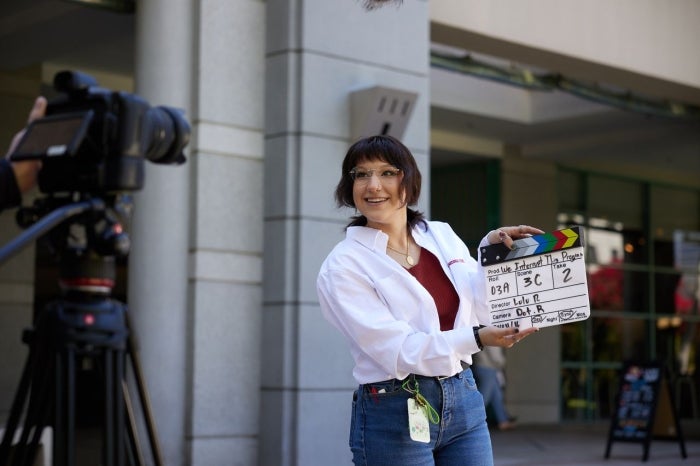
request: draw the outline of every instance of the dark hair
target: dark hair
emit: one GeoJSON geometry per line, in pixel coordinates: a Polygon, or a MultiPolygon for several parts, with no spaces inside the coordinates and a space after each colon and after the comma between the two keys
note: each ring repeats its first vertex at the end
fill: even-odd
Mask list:
{"type": "MultiPolygon", "coordinates": [[[[353,180],[349,172],[359,163],[366,161],[380,160],[390,164],[402,170],[403,176],[400,187],[405,190],[407,206],[412,206],[417,203],[420,195],[422,178],[414,157],[408,148],[396,138],[386,135],[377,135],[360,139],[350,146],[343,160],[341,178],[335,190],[335,199],[338,207],[356,207],[353,198],[353,180]]],[[[414,209],[407,208],[408,223],[412,227],[419,223],[425,223],[424,214],[414,209]]],[[[351,218],[351,222],[346,226],[365,226],[368,220],[362,215],[358,215],[351,218]]]]}

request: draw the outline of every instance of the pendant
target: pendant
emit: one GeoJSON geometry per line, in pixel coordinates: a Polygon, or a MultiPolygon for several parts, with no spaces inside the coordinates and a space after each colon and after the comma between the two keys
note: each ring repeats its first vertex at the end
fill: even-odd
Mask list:
{"type": "Polygon", "coordinates": [[[414,260],[410,255],[406,255],[406,262],[411,266],[415,265],[415,261],[414,260]]]}

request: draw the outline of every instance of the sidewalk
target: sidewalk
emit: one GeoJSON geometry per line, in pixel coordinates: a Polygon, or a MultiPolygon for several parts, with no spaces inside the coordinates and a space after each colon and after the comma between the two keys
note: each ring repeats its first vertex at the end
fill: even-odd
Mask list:
{"type": "Polygon", "coordinates": [[[492,441],[496,466],[633,466],[647,465],[656,466],[689,466],[700,465],[700,423],[682,423],[687,458],[683,460],[679,440],[651,440],[648,461],[643,462],[643,443],[613,442],[609,459],[604,457],[607,444],[609,424],[581,425],[519,425],[516,429],[509,431],[492,431],[492,441]]]}

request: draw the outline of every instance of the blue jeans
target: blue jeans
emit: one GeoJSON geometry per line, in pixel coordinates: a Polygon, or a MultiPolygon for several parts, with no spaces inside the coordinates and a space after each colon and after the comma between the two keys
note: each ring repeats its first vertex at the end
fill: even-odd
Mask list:
{"type": "Polygon", "coordinates": [[[407,400],[414,396],[402,388],[402,381],[393,380],[371,384],[360,385],[353,398],[353,409],[349,442],[355,465],[372,466],[468,466],[493,466],[493,458],[491,441],[486,421],[486,415],[482,396],[477,389],[471,370],[467,368],[463,372],[447,379],[439,380],[434,377],[415,376],[420,392],[440,415],[439,424],[430,424],[430,443],[416,442],[410,438],[408,423],[407,400]]]}
{"type": "Polygon", "coordinates": [[[488,367],[484,367],[476,365],[474,371],[479,390],[483,396],[485,406],[492,408],[496,423],[501,423],[509,420],[509,416],[505,408],[502,388],[498,376],[498,370],[488,367]]]}

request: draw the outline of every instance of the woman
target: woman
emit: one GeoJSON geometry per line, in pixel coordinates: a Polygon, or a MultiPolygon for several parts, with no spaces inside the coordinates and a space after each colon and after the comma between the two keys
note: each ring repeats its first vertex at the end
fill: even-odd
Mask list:
{"type": "MultiPolygon", "coordinates": [[[[324,261],[318,276],[317,289],[323,314],[347,338],[355,364],[353,374],[360,385],[354,395],[350,445],[355,465],[493,465],[492,451],[483,400],[477,389],[470,368],[471,356],[485,345],[509,347],[538,329],[502,329],[483,325],[488,323],[483,272],[462,242],[447,224],[425,220],[421,213],[409,207],[417,204],[421,186],[421,176],[412,153],[399,141],[389,136],[375,136],[359,140],[349,148],[342,165],[342,175],[335,192],[336,204],[355,208],[359,213],[347,227],[345,240],[339,243],[324,261]]],[[[522,226],[501,228],[488,234],[481,244],[503,242],[511,248],[514,239],[543,232],[537,228],[522,226]]]]}

